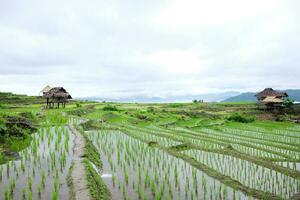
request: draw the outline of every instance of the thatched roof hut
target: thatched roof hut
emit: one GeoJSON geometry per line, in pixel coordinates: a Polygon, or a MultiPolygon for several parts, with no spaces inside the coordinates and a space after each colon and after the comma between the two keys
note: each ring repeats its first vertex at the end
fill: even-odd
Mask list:
{"type": "Polygon", "coordinates": [[[269,109],[281,108],[283,104],[285,96],[286,97],[288,97],[288,95],[287,93],[274,90],[271,88],[267,88],[260,92],[255,95],[260,103],[260,104],[269,109]]]}
{"type": "Polygon", "coordinates": [[[56,104],[57,102],[57,106],[59,109],[59,104],[62,103],[63,107],[65,107],[65,103],[69,100],[67,99],[72,99],[71,95],[62,87],[52,87],[48,92],[44,92],[43,95],[43,97],[47,99],[47,107],[53,107],[55,102],[56,104]]]}
{"type": "MultiPolygon", "coordinates": [[[[264,89],[264,90],[260,92],[255,95],[259,101],[262,101],[268,97],[274,97],[276,98],[271,98],[277,101],[277,99],[283,99],[284,97],[288,97],[288,94],[287,93],[274,90],[271,88],[268,88],[264,89]]],[[[268,99],[271,100],[270,98],[268,99]]]]}
{"type": "Polygon", "coordinates": [[[48,92],[45,92],[43,96],[46,98],[59,98],[72,99],[71,95],[62,87],[55,87],[51,88],[48,92]]]}

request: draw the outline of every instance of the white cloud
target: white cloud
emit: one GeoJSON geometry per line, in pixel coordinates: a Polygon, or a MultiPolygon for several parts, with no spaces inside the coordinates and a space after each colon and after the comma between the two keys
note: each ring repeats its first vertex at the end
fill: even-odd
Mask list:
{"type": "Polygon", "coordinates": [[[247,21],[248,20],[252,20],[263,15],[267,15],[271,12],[278,8],[279,2],[275,0],[266,0],[262,1],[258,0],[247,1],[241,0],[212,0],[208,1],[204,0],[175,0],[162,11],[154,20],[158,23],[162,23],[165,25],[169,25],[177,28],[183,26],[183,27],[192,26],[211,26],[229,24],[233,24],[247,21]]]}
{"type": "Polygon", "coordinates": [[[201,60],[198,55],[197,57],[196,52],[195,52],[188,50],[175,49],[172,49],[168,50],[164,50],[152,53],[150,55],[146,55],[145,60],[148,63],[153,65],[154,66],[159,66],[159,67],[163,73],[167,73],[173,75],[188,75],[201,73],[203,71],[208,67],[208,61],[206,60],[201,60]]]}
{"type": "Polygon", "coordinates": [[[298,55],[300,48],[300,27],[297,20],[300,16],[297,9],[300,5],[299,1],[271,0],[260,1],[224,0],[180,0],[126,1],[116,0],[112,1],[96,0],[85,2],[78,0],[47,0],[42,2],[35,0],[23,1],[0,1],[0,90],[32,94],[37,94],[44,85],[63,85],[75,96],[128,96],[140,94],[158,96],[211,92],[218,92],[226,90],[257,90],[266,86],[279,88],[300,87],[298,80],[300,73],[300,59],[298,55]]]}

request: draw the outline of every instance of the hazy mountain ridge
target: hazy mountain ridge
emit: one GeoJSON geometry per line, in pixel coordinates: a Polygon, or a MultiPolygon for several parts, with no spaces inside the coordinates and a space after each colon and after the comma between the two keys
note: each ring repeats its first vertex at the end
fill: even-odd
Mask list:
{"type": "MultiPolygon", "coordinates": [[[[235,96],[230,97],[222,101],[223,102],[256,102],[257,100],[255,96],[256,93],[252,92],[246,92],[235,96]]],[[[288,97],[294,101],[300,102],[300,89],[289,89],[285,90],[281,90],[286,93],[290,96],[288,97]]]]}
{"type": "MultiPolygon", "coordinates": [[[[118,102],[145,103],[158,103],[181,102],[190,102],[196,99],[197,100],[202,100],[206,102],[256,102],[257,100],[255,96],[256,92],[246,92],[242,93],[231,91],[232,92],[214,93],[207,94],[191,95],[185,95],[166,97],[151,97],[145,96],[139,95],[141,96],[135,96],[124,98],[109,98],[97,96],[79,98],[77,98],[81,100],[96,101],[118,102]]],[[[288,93],[290,99],[294,100],[295,101],[300,102],[300,89],[288,89],[286,90],[281,90],[284,92],[288,93]]]]}
{"type": "Polygon", "coordinates": [[[97,97],[97,96],[80,98],[78,98],[82,100],[97,101],[118,102],[147,103],[159,103],[180,102],[191,102],[196,99],[197,100],[202,100],[206,102],[219,102],[224,100],[230,97],[235,96],[240,93],[236,92],[225,92],[221,93],[217,93],[215,94],[213,93],[209,94],[189,95],[174,96],[168,97],[154,97],[140,96],[136,96],[125,98],[113,98],[97,97]]]}

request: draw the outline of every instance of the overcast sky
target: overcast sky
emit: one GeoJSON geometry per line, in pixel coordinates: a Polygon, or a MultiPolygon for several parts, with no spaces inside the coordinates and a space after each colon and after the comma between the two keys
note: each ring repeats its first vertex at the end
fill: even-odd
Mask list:
{"type": "Polygon", "coordinates": [[[63,86],[75,97],[91,96],[114,97],[125,97],[134,95],[165,96],[231,91],[256,91],[270,86],[278,89],[291,88],[300,88],[300,1],[296,0],[187,0],[87,0],[0,0],[0,91],[7,91],[37,95],[44,86],[63,86]]]}

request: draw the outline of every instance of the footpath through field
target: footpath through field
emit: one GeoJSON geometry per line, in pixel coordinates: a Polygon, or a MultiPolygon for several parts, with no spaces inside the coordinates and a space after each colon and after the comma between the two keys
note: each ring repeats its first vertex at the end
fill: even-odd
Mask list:
{"type": "Polygon", "coordinates": [[[71,175],[73,184],[73,188],[75,195],[75,199],[78,200],[82,200],[82,199],[86,200],[90,200],[90,194],[87,185],[85,170],[83,162],[84,150],[85,144],[84,139],[80,133],[71,125],[69,125],[70,128],[73,133],[76,137],[75,139],[74,156],[74,163],[72,173],[71,175]]]}

